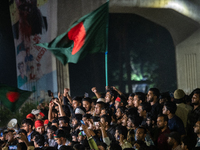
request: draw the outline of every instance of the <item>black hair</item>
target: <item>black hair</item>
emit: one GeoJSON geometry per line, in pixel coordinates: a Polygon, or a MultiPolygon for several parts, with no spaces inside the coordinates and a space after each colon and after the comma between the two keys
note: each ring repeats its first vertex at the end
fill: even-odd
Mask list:
{"type": "Polygon", "coordinates": [[[161,93],[159,97],[159,99],[167,99],[167,101],[171,101],[171,98],[169,92],[163,92],[165,93],[161,93]]]}
{"type": "Polygon", "coordinates": [[[105,106],[105,103],[103,102],[96,102],[96,105],[99,104],[101,105],[101,108],[105,106]]]}
{"type": "Polygon", "coordinates": [[[62,107],[64,112],[68,118],[69,116],[70,118],[71,114],[69,107],[67,105],[63,105],[62,107]]]}
{"type": "Polygon", "coordinates": [[[127,108],[124,106],[120,106],[117,108],[119,108],[122,114],[124,114],[125,113],[127,108]]]}
{"type": "Polygon", "coordinates": [[[163,117],[165,122],[166,120],[168,123],[168,119],[167,115],[162,114],[158,114],[157,119],[159,117],[163,117]]]}
{"type": "Polygon", "coordinates": [[[151,107],[150,103],[146,102],[142,103],[139,105],[142,106],[142,110],[144,111],[145,109],[146,112],[150,112],[151,111],[151,107]]]}
{"type": "Polygon", "coordinates": [[[87,98],[83,98],[82,101],[82,102],[85,101],[89,102],[91,104],[92,103],[92,99],[89,97],[85,97],[87,98]]]}
{"type": "Polygon", "coordinates": [[[109,122],[108,123],[109,126],[111,122],[111,116],[107,115],[103,115],[99,118],[104,118],[105,122],[109,122]]]}
{"type": "Polygon", "coordinates": [[[132,116],[131,114],[131,116],[129,115],[128,119],[129,117],[132,123],[133,125],[134,123],[134,126],[138,127],[141,123],[142,122],[142,118],[136,116],[132,116]]]}
{"type": "Polygon", "coordinates": [[[175,114],[176,110],[177,110],[177,106],[176,103],[169,101],[168,101],[164,103],[164,107],[165,105],[168,111],[169,110],[171,114],[175,114]]]}
{"type": "Polygon", "coordinates": [[[145,135],[147,133],[147,129],[145,127],[141,126],[140,127],[139,126],[137,130],[140,129],[142,129],[144,132],[145,135]]]}
{"type": "Polygon", "coordinates": [[[27,136],[27,132],[23,129],[19,129],[17,132],[17,134],[23,133],[25,133],[23,134],[27,136]]]}
{"type": "Polygon", "coordinates": [[[145,103],[146,96],[147,95],[141,92],[136,92],[135,95],[137,95],[140,101],[141,99],[143,104],[144,101],[145,103]]]}
{"type": "Polygon", "coordinates": [[[46,129],[49,129],[53,131],[55,133],[56,132],[58,128],[57,127],[53,125],[54,126],[50,126],[46,129]]]}
{"type": "Polygon", "coordinates": [[[31,119],[25,119],[22,121],[22,125],[23,124],[31,125],[31,129],[33,127],[34,123],[31,119]]]}
{"type": "Polygon", "coordinates": [[[58,119],[54,119],[52,122],[52,123],[56,123],[59,124],[58,119]]]}
{"type": "Polygon", "coordinates": [[[85,150],[85,149],[84,145],[77,143],[79,144],[76,144],[72,147],[76,150],[85,150]]]}
{"type": "Polygon", "coordinates": [[[63,145],[57,150],[74,150],[72,146],[69,146],[63,145]]]}
{"type": "Polygon", "coordinates": [[[122,147],[118,144],[120,143],[114,142],[113,141],[110,145],[110,150],[122,150],[122,147]]]}
{"type": "Polygon", "coordinates": [[[92,117],[92,115],[90,114],[85,114],[81,117],[83,118],[84,117],[88,119],[91,119],[92,117]]]}
{"type": "Polygon", "coordinates": [[[74,100],[78,102],[79,103],[83,102],[82,101],[82,98],[77,96],[75,96],[75,98],[74,96],[72,100],[74,100]]]}
{"type": "Polygon", "coordinates": [[[195,142],[191,142],[191,137],[187,136],[183,136],[181,140],[184,144],[185,145],[187,145],[188,150],[192,150],[195,146],[195,144],[192,144],[195,142]]]}
{"type": "Polygon", "coordinates": [[[57,113],[59,112],[54,108],[53,107],[52,112],[57,113]]]}
{"type": "Polygon", "coordinates": [[[105,107],[101,108],[101,110],[105,110],[105,112],[107,115],[111,115],[112,113],[112,112],[111,108],[106,106],[107,103],[106,102],[105,107]]]}
{"type": "Polygon", "coordinates": [[[58,118],[59,121],[62,120],[65,122],[63,123],[68,123],[68,125],[70,120],[67,116],[63,116],[58,118]]]}
{"type": "Polygon", "coordinates": [[[100,121],[100,117],[94,116],[93,117],[93,122],[99,122],[100,121]]]}
{"type": "Polygon", "coordinates": [[[136,94],[132,93],[128,95],[131,97],[134,97],[135,95],[136,94]]]}
{"type": "Polygon", "coordinates": [[[107,145],[103,142],[97,142],[97,146],[103,146],[105,150],[107,149],[107,145]]]}
{"type": "Polygon", "coordinates": [[[160,93],[159,89],[155,88],[150,88],[149,91],[152,91],[155,96],[157,96],[158,99],[160,95],[160,93]]]}
{"type": "Polygon", "coordinates": [[[38,146],[44,146],[44,144],[45,140],[43,135],[37,134],[35,135],[35,139],[34,139],[38,146]]]}
{"type": "Polygon", "coordinates": [[[117,92],[115,90],[111,89],[110,89],[106,91],[107,92],[105,93],[110,92],[112,98],[113,95],[114,97],[114,101],[117,97],[117,92]]]}
{"type": "Polygon", "coordinates": [[[127,133],[128,131],[126,127],[124,126],[119,125],[119,126],[116,127],[116,130],[118,130],[118,133],[123,135],[125,140],[126,138],[127,140],[127,133]]]}

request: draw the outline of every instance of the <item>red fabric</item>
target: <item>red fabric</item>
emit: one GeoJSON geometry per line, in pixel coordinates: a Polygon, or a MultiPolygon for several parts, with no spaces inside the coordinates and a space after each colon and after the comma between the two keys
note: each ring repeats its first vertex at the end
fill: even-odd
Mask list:
{"type": "Polygon", "coordinates": [[[36,120],[38,121],[35,121],[35,128],[37,128],[43,126],[44,126],[44,122],[40,120],[36,120]]]}
{"type": "Polygon", "coordinates": [[[6,96],[10,102],[14,103],[14,102],[18,100],[20,94],[17,92],[8,92],[6,95],[6,96]]]}
{"type": "Polygon", "coordinates": [[[35,115],[34,115],[30,113],[30,115],[29,113],[26,117],[26,119],[31,118],[31,119],[35,119],[35,115]]]}
{"type": "Polygon", "coordinates": [[[121,98],[119,97],[117,97],[115,101],[121,102],[121,98]]]}
{"type": "Polygon", "coordinates": [[[42,112],[38,113],[43,117],[45,116],[42,112]]]}
{"type": "Polygon", "coordinates": [[[69,40],[73,40],[74,41],[74,45],[72,51],[72,55],[74,55],[81,49],[85,42],[86,32],[85,28],[83,24],[83,22],[81,22],[72,28],[71,29],[68,33],[68,36],[69,40]]]}
{"type": "Polygon", "coordinates": [[[49,120],[47,118],[44,122],[45,125],[49,123],[49,120]]]}

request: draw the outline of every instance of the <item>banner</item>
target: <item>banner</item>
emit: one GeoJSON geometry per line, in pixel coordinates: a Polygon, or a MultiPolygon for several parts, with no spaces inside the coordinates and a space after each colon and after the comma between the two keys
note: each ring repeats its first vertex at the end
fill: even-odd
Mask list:
{"type": "Polygon", "coordinates": [[[57,1],[51,1],[51,3],[47,0],[43,0],[39,1],[35,0],[30,0],[26,1],[22,0],[13,0],[10,5],[10,13],[12,25],[14,41],[15,45],[16,56],[17,78],[18,88],[24,90],[33,91],[32,99],[35,100],[41,101],[47,97],[47,90],[51,90],[53,93],[57,93],[57,84],[56,65],[56,61],[54,56],[50,52],[43,48],[36,46],[36,44],[50,41],[56,36],[57,26],[57,19],[54,14],[54,19],[51,19],[54,11],[55,15],[57,11],[57,7],[51,7],[51,5],[56,5],[57,1]]]}

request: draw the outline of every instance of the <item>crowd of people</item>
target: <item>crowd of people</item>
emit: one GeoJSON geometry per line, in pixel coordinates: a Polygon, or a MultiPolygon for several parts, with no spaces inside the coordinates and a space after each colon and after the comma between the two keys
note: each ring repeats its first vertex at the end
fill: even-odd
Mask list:
{"type": "Polygon", "coordinates": [[[114,87],[106,87],[106,93],[100,93],[95,86],[91,89],[95,96],[95,98],[91,98],[86,96],[80,97],[77,96],[72,98],[69,94],[69,89],[65,87],[63,94],[59,93],[57,98],[52,96],[52,98],[48,105],[41,104],[35,109],[30,112],[22,122],[19,128],[7,128],[1,131],[0,142],[0,147],[4,150],[14,149],[21,150],[44,149],[61,150],[65,149],[74,150],[85,150],[89,149],[100,150],[123,150],[127,149],[144,150],[191,150],[200,149],[200,89],[194,89],[190,95],[186,95],[184,91],[180,89],[175,90],[172,95],[168,92],[162,93],[156,88],[150,88],[147,93],[139,92],[133,93],[129,95],[123,94],[120,90],[113,86],[114,87]]]}

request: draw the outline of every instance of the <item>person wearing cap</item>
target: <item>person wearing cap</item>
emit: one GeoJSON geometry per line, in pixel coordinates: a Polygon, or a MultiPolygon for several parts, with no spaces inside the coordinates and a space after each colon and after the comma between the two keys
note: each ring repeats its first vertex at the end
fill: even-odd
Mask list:
{"type": "Polygon", "coordinates": [[[35,123],[35,132],[36,130],[39,134],[43,135],[45,131],[44,124],[45,123],[41,120],[36,120],[35,123]]]}
{"type": "Polygon", "coordinates": [[[184,104],[186,95],[184,91],[181,89],[177,89],[176,91],[175,89],[174,96],[174,102],[176,103],[177,107],[176,113],[175,114],[183,121],[184,125],[185,129],[187,125],[188,115],[192,109],[193,108],[189,109],[188,109],[186,104],[184,104]]]}
{"type": "Polygon", "coordinates": [[[147,102],[148,102],[150,103],[152,107],[151,112],[150,112],[153,118],[152,119],[156,121],[157,119],[158,114],[161,114],[162,113],[162,109],[163,107],[160,103],[159,105],[159,100],[158,100],[160,95],[160,91],[156,88],[150,88],[147,95],[147,102]]]}
{"type": "Polygon", "coordinates": [[[168,144],[173,148],[170,150],[182,150],[181,145],[181,137],[179,133],[177,132],[172,132],[169,134],[167,134],[168,140],[167,139],[168,144]]]}
{"type": "Polygon", "coordinates": [[[57,149],[58,149],[63,145],[67,145],[65,146],[71,145],[70,140],[69,142],[66,138],[66,135],[64,131],[60,129],[59,130],[58,129],[54,135],[54,138],[58,145],[57,149]]]}
{"type": "Polygon", "coordinates": [[[49,120],[47,119],[43,121],[45,122],[44,123],[45,131],[47,131],[48,123],[49,125],[49,120]]]}
{"type": "Polygon", "coordinates": [[[33,129],[34,122],[32,120],[28,119],[24,119],[22,122],[22,126],[21,129],[24,129],[27,133],[27,138],[30,143],[31,140],[31,134],[34,132],[33,129]]]}
{"type": "Polygon", "coordinates": [[[119,97],[118,96],[115,100],[115,104],[114,104],[116,111],[118,108],[119,107],[124,105],[124,104],[123,100],[119,97]]]}
{"type": "Polygon", "coordinates": [[[33,122],[35,119],[35,115],[31,113],[27,115],[26,118],[27,119],[31,119],[33,122]]]}
{"type": "Polygon", "coordinates": [[[186,134],[183,122],[179,117],[175,115],[175,114],[177,107],[175,103],[173,102],[172,102],[168,101],[170,102],[165,102],[164,105],[163,110],[163,114],[167,115],[168,117],[168,126],[170,130],[171,131],[175,131],[177,132],[182,136],[186,134]]]}
{"type": "Polygon", "coordinates": [[[159,113],[157,120],[157,126],[159,130],[160,128],[160,130],[157,140],[157,146],[158,150],[170,150],[171,148],[168,144],[167,139],[168,139],[165,135],[170,133],[170,131],[168,127],[168,117],[166,115],[160,114],[159,113]]]}

